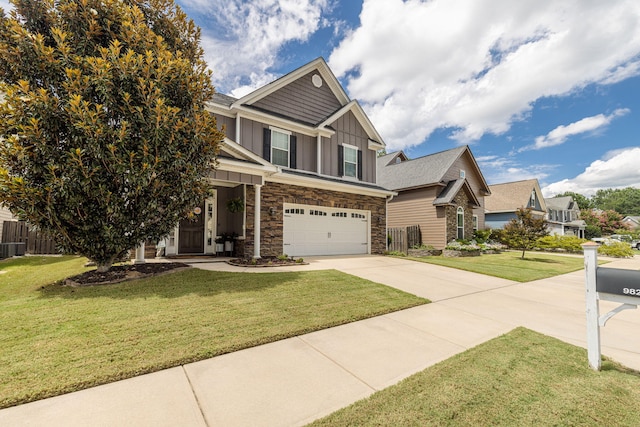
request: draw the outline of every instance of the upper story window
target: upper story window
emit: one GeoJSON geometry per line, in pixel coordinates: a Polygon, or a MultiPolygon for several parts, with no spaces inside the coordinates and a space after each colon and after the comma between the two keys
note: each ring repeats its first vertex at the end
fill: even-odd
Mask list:
{"type": "Polygon", "coordinates": [[[275,165],[290,168],[296,168],[296,138],[291,132],[273,127],[268,128],[264,128],[263,154],[263,158],[275,165]]]}
{"type": "Polygon", "coordinates": [[[535,207],[536,205],[536,194],[535,190],[533,190],[530,197],[530,207],[535,207]]]}
{"type": "Polygon", "coordinates": [[[466,173],[464,169],[463,171],[461,168],[460,173],[460,178],[463,179],[466,177],[466,173]]]}
{"type": "Polygon", "coordinates": [[[344,177],[355,178],[361,180],[362,178],[362,151],[355,146],[344,144],[338,146],[338,175],[344,177]]]}
{"type": "Polygon", "coordinates": [[[271,129],[271,162],[276,165],[287,167],[289,167],[289,135],[285,133],[271,129]]]}

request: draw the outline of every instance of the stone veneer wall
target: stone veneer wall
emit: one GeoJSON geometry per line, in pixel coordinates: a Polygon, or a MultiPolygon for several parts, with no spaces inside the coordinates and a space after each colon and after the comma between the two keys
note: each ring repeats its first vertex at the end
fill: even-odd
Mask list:
{"type": "MultiPolygon", "coordinates": [[[[266,182],[261,189],[261,256],[277,256],[283,254],[283,203],[292,203],[335,208],[366,210],[371,211],[371,254],[382,254],[386,249],[386,198],[352,194],[270,182],[266,182]],[[275,208],[274,214],[270,214],[270,208],[275,208]]],[[[246,194],[246,238],[244,248],[244,257],[252,257],[254,249],[254,232],[255,191],[253,186],[248,184],[246,194]]]]}
{"type": "Polygon", "coordinates": [[[464,210],[464,239],[471,239],[473,236],[473,210],[469,205],[468,197],[464,191],[460,191],[455,197],[453,202],[456,206],[445,206],[447,231],[446,232],[446,243],[448,244],[451,240],[455,240],[457,237],[457,210],[459,206],[462,206],[464,210]]]}

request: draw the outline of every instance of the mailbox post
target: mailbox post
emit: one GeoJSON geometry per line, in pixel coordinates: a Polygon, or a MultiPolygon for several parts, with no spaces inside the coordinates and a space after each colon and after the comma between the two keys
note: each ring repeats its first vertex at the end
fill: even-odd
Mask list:
{"type": "Polygon", "coordinates": [[[628,309],[636,309],[640,302],[640,271],[609,268],[598,268],[597,261],[597,244],[593,242],[588,242],[582,245],[584,251],[585,267],[586,301],[587,333],[587,345],[589,366],[593,369],[599,371],[601,367],[600,327],[604,327],[609,319],[621,311],[628,309]],[[599,300],[618,302],[622,304],[601,317],[599,311],[599,300]]]}

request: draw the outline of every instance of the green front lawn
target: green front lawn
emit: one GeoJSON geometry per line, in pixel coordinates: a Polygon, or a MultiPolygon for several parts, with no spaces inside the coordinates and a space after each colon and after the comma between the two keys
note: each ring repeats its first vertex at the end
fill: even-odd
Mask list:
{"type": "Polygon", "coordinates": [[[586,350],[523,328],[518,329],[453,357],[312,424],[314,426],[587,426],[640,426],[640,373],[631,371],[610,362],[603,362],[603,371],[596,372],[588,368],[586,350]]]}
{"type": "Polygon", "coordinates": [[[445,266],[511,280],[521,282],[528,282],[584,269],[584,261],[583,257],[566,256],[535,252],[527,252],[524,259],[521,259],[521,252],[504,252],[499,254],[492,254],[473,257],[458,257],[460,258],[438,256],[428,257],[406,257],[406,259],[445,266]]]}
{"type": "Polygon", "coordinates": [[[428,301],[379,284],[335,271],[246,274],[213,272],[193,269],[158,277],[113,285],[73,288],[50,283],[83,271],[84,257],[26,257],[0,262],[0,321],[2,342],[0,356],[0,408],[166,368],[277,340],[422,304],[428,301]]]}

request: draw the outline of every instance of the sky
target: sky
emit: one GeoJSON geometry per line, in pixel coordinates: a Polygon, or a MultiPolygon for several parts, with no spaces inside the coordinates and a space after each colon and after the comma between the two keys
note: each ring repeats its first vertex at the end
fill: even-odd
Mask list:
{"type": "MultiPolygon", "coordinates": [[[[590,197],[599,189],[640,187],[640,2],[636,0],[426,0],[175,0],[202,30],[202,43],[218,92],[239,97],[319,57],[323,56],[351,98],[359,101],[387,145],[387,153],[403,149],[410,159],[468,144],[488,184],[493,184],[537,178],[546,198],[570,190],[590,197]]],[[[8,0],[0,0],[0,7],[6,7],[8,0]]]]}

